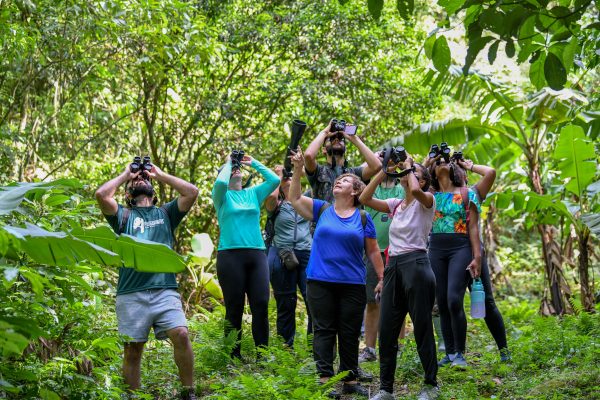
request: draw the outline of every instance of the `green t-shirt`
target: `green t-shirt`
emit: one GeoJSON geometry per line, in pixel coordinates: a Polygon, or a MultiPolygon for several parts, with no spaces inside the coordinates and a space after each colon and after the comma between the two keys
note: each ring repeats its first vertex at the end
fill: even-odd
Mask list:
{"type": "Polygon", "coordinates": [[[253,160],[251,166],[260,173],[265,180],[261,184],[238,190],[229,190],[228,186],[231,173],[231,163],[229,162],[224,166],[218,176],[212,191],[212,196],[217,215],[220,231],[218,250],[246,248],[265,250],[265,246],[260,226],[260,207],[269,194],[275,190],[280,182],[279,177],[272,171],[256,160],[253,160]]]}
{"type": "MultiPolygon", "coordinates": [[[[173,232],[187,213],[180,211],[177,204],[177,198],[161,207],[132,207],[121,232],[119,231],[124,209],[120,204],[116,215],[104,215],[107,221],[116,233],[124,233],[141,239],[164,244],[172,248],[173,244],[173,232]]],[[[139,272],[131,268],[120,267],[119,272],[119,277],[117,291],[117,295],[152,289],[177,288],[175,273],[157,273],[139,272]]]]}
{"type": "MultiPolygon", "coordinates": [[[[364,210],[368,211],[372,218],[375,226],[377,236],[377,240],[379,247],[382,252],[389,246],[389,227],[392,221],[391,214],[393,210],[390,210],[390,213],[382,213],[366,206],[364,210]]],[[[404,199],[405,195],[404,189],[399,183],[392,187],[386,187],[379,185],[376,189],[373,197],[377,199],[384,200],[394,198],[404,199]]]]}

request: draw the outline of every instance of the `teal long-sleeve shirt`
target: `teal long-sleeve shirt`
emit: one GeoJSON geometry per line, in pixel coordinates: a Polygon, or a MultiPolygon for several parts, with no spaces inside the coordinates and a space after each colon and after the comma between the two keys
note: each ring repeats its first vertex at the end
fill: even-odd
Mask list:
{"type": "Polygon", "coordinates": [[[231,162],[226,163],[218,176],[212,191],[212,196],[217,215],[220,231],[218,250],[236,249],[241,248],[265,249],[265,246],[260,226],[260,207],[269,194],[279,185],[280,179],[275,173],[256,160],[252,160],[251,166],[261,174],[265,180],[262,184],[239,190],[229,190],[229,183],[231,172],[231,162]]]}

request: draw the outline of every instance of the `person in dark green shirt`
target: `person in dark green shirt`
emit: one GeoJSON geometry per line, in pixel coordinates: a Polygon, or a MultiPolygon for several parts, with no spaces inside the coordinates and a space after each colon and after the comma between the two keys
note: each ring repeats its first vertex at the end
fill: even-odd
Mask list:
{"type": "MultiPolygon", "coordinates": [[[[124,347],[123,375],[125,383],[132,391],[140,388],[141,359],[145,343],[148,339],[148,332],[153,328],[157,339],[170,339],[173,343],[175,359],[183,387],[181,399],[196,399],[193,390],[193,353],[179,294],[174,290],[178,287],[173,273],[154,273],[138,272],[130,268],[120,268],[116,304],[119,332],[129,338],[124,347]]],[[[96,198],[105,217],[115,232],[126,234],[172,247],[174,230],[194,204],[198,195],[198,190],[194,185],[164,172],[154,165],[150,171],[132,173],[129,166],[118,176],[102,185],[96,192],[96,198]],[[179,197],[159,208],[155,206],[155,194],[151,179],[170,186],[179,193],[179,197]],[[118,204],[114,197],[118,187],[124,184],[126,189],[126,199],[130,207],[126,208],[118,204]]]]}
{"type": "Polygon", "coordinates": [[[265,246],[260,226],[260,206],[281,181],[276,174],[252,157],[246,155],[239,161],[243,165],[251,167],[258,171],[265,180],[261,184],[242,188],[242,172],[237,160],[233,166],[230,157],[219,173],[212,191],[212,196],[219,224],[220,232],[216,266],[219,283],[223,291],[227,323],[225,329],[226,336],[234,328],[238,334],[238,341],[231,355],[241,359],[240,344],[243,312],[246,294],[252,314],[252,335],[256,346],[267,346],[269,337],[268,304],[270,295],[269,286],[269,271],[265,251],[265,246]]]}

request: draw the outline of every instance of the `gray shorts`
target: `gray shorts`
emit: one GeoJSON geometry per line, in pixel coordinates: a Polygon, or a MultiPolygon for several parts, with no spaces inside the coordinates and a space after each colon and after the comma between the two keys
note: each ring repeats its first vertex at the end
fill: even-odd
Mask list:
{"type": "Polygon", "coordinates": [[[180,295],[175,289],[155,289],[136,292],[116,296],[116,311],[118,322],[118,328],[120,334],[128,337],[127,342],[147,342],[150,328],[154,329],[155,337],[160,340],[167,339],[167,331],[177,327],[187,327],[187,322],[183,310],[180,295]]]}
{"type": "MultiPolygon", "coordinates": [[[[370,261],[368,257],[366,257],[366,287],[367,303],[376,303],[375,295],[374,290],[378,283],[379,282],[374,267],[370,261]]],[[[381,256],[385,267],[385,256],[384,252],[381,252],[381,256]]]]}

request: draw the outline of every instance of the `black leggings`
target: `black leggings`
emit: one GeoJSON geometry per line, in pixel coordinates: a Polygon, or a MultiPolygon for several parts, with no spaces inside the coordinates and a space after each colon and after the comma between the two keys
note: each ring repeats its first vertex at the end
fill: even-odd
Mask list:
{"type": "Polygon", "coordinates": [[[258,249],[233,249],[217,251],[217,273],[220,285],[223,291],[226,313],[225,317],[228,323],[225,327],[225,336],[233,329],[238,330],[238,342],[231,355],[240,358],[240,345],[243,313],[245,302],[245,298],[247,294],[252,316],[252,335],[256,346],[267,346],[269,337],[268,304],[270,295],[269,284],[269,271],[265,251],[258,249]]]}
{"type": "Polygon", "coordinates": [[[463,303],[465,292],[470,281],[470,275],[466,268],[473,258],[469,237],[463,234],[432,234],[430,239],[429,254],[430,263],[436,277],[436,293],[443,335],[447,354],[452,354],[465,351],[466,343],[466,331],[467,323],[463,303]]]}

